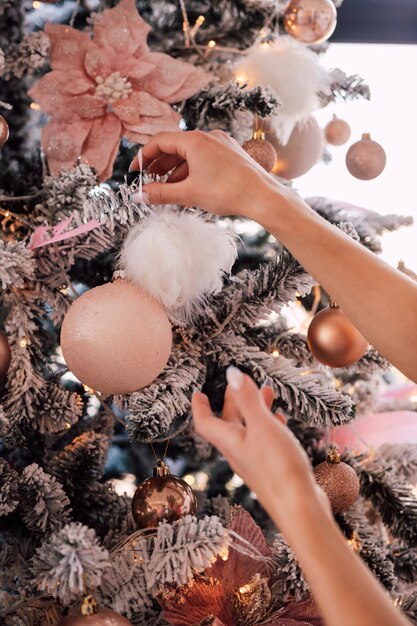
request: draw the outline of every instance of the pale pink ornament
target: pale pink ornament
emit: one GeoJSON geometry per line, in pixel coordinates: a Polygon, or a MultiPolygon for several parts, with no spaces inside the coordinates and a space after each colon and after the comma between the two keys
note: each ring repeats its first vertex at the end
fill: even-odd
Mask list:
{"type": "Polygon", "coordinates": [[[165,310],[159,302],[131,283],[122,279],[118,279],[113,282],[92,289],[81,296],[72,304],[65,317],[61,332],[61,347],[66,363],[73,374],[84,384],[97,391],[107,394],[126,394],[145,387],[155,380],[167,363],[172,348],[172,329],[165,310]]]}
{"type": "Polygon", "coordinates": [[[345,144],[349,140],[351,132],[350,126],[345,120],[338,118],[335,114],[331,121],[326,125],[325,130],[325,135],[326,141],[330,144],[334,146],[339,146],[345,144]]]}
{"type": "Polygon", "coordinates": [[[286,145],[281,145],[274,134],[268,135],[268,139],[272,144],[276,150],[277,156],[272,172],[281,177],[290,180],[298,177],[309,171],[317,162],[321,158],[324,146],[323,137],[323,133],[314,117],[310,116],[305,123],[300,123],[296,124],[286,145]]]}
{"type": "Polygon", "coordinates": [[[375,178],[381,174],[385,167],[386,163],[386,153],[380,144],[372,140],[369,133],[364,133],[360,140],[351,145],[346,155],[346,165],[349,172],[356,178],[363,180],[370,180],[375,178]]]}
{"type": "Polygon", "coordinates": [[[42,145],[52,174],[58,175],[63,168],[71,168],[79,159],[94,168],[102,181],[111,176],[121,137],[140,143],[146,143],[154,133],[164,130],[177,130],[180,116],[169,104],[182,101],[202,89],[211,78],[202,69],[164,54],[149,51],[146,39],[151,27],[138,15],[135,0],[121,0],[115,8],[105,10],[94,19],[93,40],[89,34],[67,26],[48,23],[44,29],[50,40],[50,62],[52,71],[44,75],[31,89],[30,95],[51,118],[42,131],[42,145]]]}

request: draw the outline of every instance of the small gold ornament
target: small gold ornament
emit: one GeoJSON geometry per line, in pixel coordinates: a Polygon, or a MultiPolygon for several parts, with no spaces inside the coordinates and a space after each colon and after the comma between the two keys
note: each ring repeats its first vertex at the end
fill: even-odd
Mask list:
{"type": "Polygon", "coordinates": [[[338,513],[342,512],[349,508],[355,501],[359,494],[360,486],[358,475],[350,465],[340,461],[340,456],[334,448],[329,451],[326,461],[316,466],[313,471],[318,484],[328,496],[333,512],[338,513]]]}
{"type": "Polygon", "coordinates": [[[333,303],[332,306],[326,308],[316,313],[311,322],[308,329],[307,338],[308,345],[310,350],[316,359],[325,365],[334,368],[348,367],[360,359],[365,353],[368,347],[368,342],[341,310],[338,306],[333,303]]]}
{"type": "Polygon", "coordinates": [[[285,12],[284,17],[284,27],[288,34],[297,40],[303,43],[312,45],[321,43],[327,40],[335,30],[337,22],[337,12],[333,0],[292,0],[285,12]]]}
{"type": "Polygon", "coordinates": [[[344,144],[348,141],[350,137],[351,131],[349,124],[344,120],[340,119],[334,114],[332,120],[326,125],[325,130],[325,136],[327,143],[328,143],[334,146],[339,146],[344,144]]]}
{"type": "Polygon", "coordinates": [[[265,139],[265,133],[261,130],[254,130],[253,138],[242,145],[243,149],[260,165],[267,171],[271,172],[275,164],[277,157],[276,151],[273,145],[265,139]]]}
{"type": "Polygon", "coordinates": [[[121,615],[110,609],[99,607],[97,602],[92,595],[89,595],[84,598],[80,608],[80,614],[76,615],[69,615],[59,622],[58,626],[88,626],[115,626],[132,626],[131,622],[121,615]]]}
{"type": "Polygon", "coordinates": [[[237,626],[246,626],[257,623],[265,616],[271,602],[271,592],[268,584],[268,580],[257,573],[251,579],[248,583],[240,587],[233,592],[231,599],[232,604],[237,626]]]}
{"type": "Polygon", "coordinates": [[[351,175],[360,180],[370,180],[375,178],[381,174],[385,167],[386,163],[386,154],[382,146],[378,143],[372,140],[369,133],[364,133],[361,139],[351,145],[346,154],[346,166],[351,175]]]}
{"type": "Polygon", "coordinates": [[[132,501],[132,514],[139,529],[155,529],[161,521],[166,520],[170,524],[186,515],[195,515],[197,510],[197,503],[195,495],[191,487],[181,478],[171,474],[168,466],[163,461],[159,461],[154,468],[153,476],[142,482],[137,488],[132,501]]]}

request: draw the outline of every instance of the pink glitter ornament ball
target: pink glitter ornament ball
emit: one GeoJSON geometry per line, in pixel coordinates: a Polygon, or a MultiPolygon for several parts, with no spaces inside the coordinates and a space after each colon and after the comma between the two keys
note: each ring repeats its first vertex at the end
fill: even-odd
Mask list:
{"type": "Polygon", "coordinates": [[[69,368],[82,383],[105,394],[123,394],[132,392],[147,386],[161,373],[167,362],[172,348],[172,335],[171,326],[165,310],[159,302],[131,283],[118,278],[116,281],[95,288],[84,294],[74,302],[66,314],[61,331],[61,346],[64,357],[69,368]]]}

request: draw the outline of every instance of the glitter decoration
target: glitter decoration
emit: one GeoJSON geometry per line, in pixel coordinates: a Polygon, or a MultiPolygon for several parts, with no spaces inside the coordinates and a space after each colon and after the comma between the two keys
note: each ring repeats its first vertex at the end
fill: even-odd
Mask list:
{"type": "Polygon", "coordinates": [[[129,282],[122,279],[118,279],[113,282],[95,288],[85,293],[72,304],[65,317],[61,332],[61,346],[64,357],[69,368],[82,383],[95,390],[107,394],[123,394],[135,391],[148,385],[161,373],[167,362],[171,351],[172,341],[171,325],[164,309],[156,300],[129,282]]]}
{"type": "Polygon", "coordinates": [[[52,71],[40,78],[31,89],[30,95],[51,118],[43,129],[42,143],[52,175],[58,175],[63,168],[70,169],[79,159],[94,168],[102,181],[111,176],[121,136],[143,145],[156,132],[178,129],[180,116],[170,105],[190,97],[202,89],[211,77],[200,68],[162,53],[150,52],[146,42],[150,27],[138,14],[134,0],[121,0],[115,8],[105,10],[96,17],[93,28],[93,40],[88,34],[67,26],[49,23],[44,27],[51,43],[50,56],[52,71]]]}
{"type": "Polygon", "coordinates": [[[248,583],[239,587],[231,596],[231,601],[236,619],[238,624],[253,624],[261,621],[266,614],[271,602],[271,592],[268,585],[268,579],[264,578],[257,572],[248,583]]]}
{"type": "Polygon", "coordinates": [[[356,178],[363,180],[370,180],[375,178],[381,174],[385,167],[386,163],[386,153],[380,144],[372,140],[369,133],[363,133],[361,140],[351,145],[346,155],[346,165],[349,172],[356,178]]]}
{"type": "Polygon", "coordinates": [[[96,613],[89,615],[84,615],[80,614],[76,615],[70,615],[66,617],[59,622],[58,626],[132,626],[130,621],[115,611],[105,608],[99,608],[96,613]]]}
{"type": "Polygon", "coordinates": [[[349,508],[355,501],[359,494],[360,485],[358,476],[352,467],[345,463],[340,461],[340,455],[333,448],[329,453],[325,462],[318,465],[314,468],[314,475],[318,484],[328,496],[333,512],[338,513],[342,512],[349,508]]]}
{"type": "Polygon", "coordinates": [[[260,165],[267,171],[271,172],[276,161],[277,155],[274,147],[270,142],[265,139],[265,134],[261,131],[255,131],[253,138],[249,140],[242,145],[243,149],[260,165]]]}

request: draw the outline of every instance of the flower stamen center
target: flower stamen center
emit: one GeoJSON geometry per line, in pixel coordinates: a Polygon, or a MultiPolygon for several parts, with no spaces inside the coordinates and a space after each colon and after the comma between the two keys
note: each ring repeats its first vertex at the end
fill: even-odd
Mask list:
{"type": "Polygon", "coordinates": [[[104,100],[110,105],[116,102],[120,99],[127,99],[132,92],[132,84],[126,78],[121,75],[119,71],[114,72],[106,78],[98,75],[95,79],[97,86],[95,90],[95,96],[104,100]]]}

